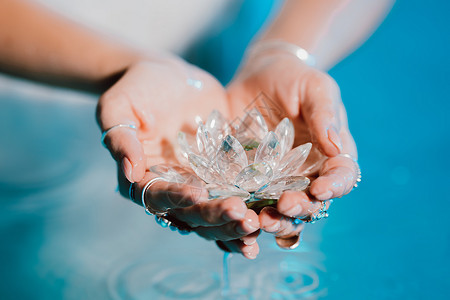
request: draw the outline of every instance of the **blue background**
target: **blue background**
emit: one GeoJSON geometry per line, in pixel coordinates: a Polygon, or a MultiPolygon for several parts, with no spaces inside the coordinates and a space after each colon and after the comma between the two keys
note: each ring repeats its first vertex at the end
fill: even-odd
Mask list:
{"type": "MultiPolygon", "coordinates": [[[[264,240],[260,258],[254,262],[245,262],[236,257],[231,267],[235,283],[240,280],[240,273],[248,279],[269,272],[257,289],[270,286],[280,259],[292,266],[299,262],[308,267],[305,272],[320,275],[320,288],[328,294],[327,299],[448,299],[450,279],[450,227],[448,187],[450,183],[448,149],[450,145],[449,123],[450,35],[450,4],[445,1],[402,1],[396,3],[384,23],[364,45],[330,72],[341,88],[343,100],[348,110],[350,126],[358,145],[364,182],[348,196],[334,202],[329,219],[308,227],[303,245],[293,252],[281,252],[264,240]]],[[[159,227],[137,206],[116,194],[115,164],[99,143],[99,133],[94,119],[95,97],[91,95],[76,95],[63,90],[51,91],[38,86],[32,94],[19,94],[0,81],[0,171],[0,299],[110,299],[115,295],[130,292],[137,282],[123,280],[130,264],[149,265],[153,275],[172,268],[178,271],[194,269],[202,274],[212,272],[214,292],[220,291],[221,254],[214,245],[193,235],[183,237],[159,227]]],[[[244,3],[237,20],[223,32],[209,38],[202,48],[192,49],[187,57],[208,69],[224,82],[230,79],[250,38],[260,27],[276,2],[249,0],[244,3]]],[[[141,299],[170,299],[145,284],[141,299]]],[[[198,280],[195,272],[185,279],[198,280]]],[[[212,291],[208,299],[218,299],[212,291]]]]}
{"type": "MultiPolygon", "coordinates": [[[[447,288],[450,283],[450,196],[448,190],[450,183],[449,167],[450,127],[449,123],[450,101],[450,6],[448,1],[397,1],[384,23],[362,47],[329,72],[340,86],[343,100],[348,112],[350,127],[358,146],[363,181],[359,188],[346,197],[335,202],[331,210],[331,217],[322,231],[323,237],[320,247],[325,254],[329,280],[329,299],[450,299],[450,294],[447,288]]],[[[269,4],[256,5],[250,1],[245,3],[238,21],[220,36],[211,39],[216,51],[223,49],[226,67],[212,66],[212,61],[202,61],[203,65],[225,82],[230,78],[233,68],[242,55],[223,45],[236,45],[242,51],[255,30],[260,26],[261,19],[248,17],[245,5],[257,7],[259,16],[263,18],[268,15],[269,4]],[[244,35],[239,28],[248,28],[249,35],[233,43],[226,43],[239,33],[244,35]]]]}

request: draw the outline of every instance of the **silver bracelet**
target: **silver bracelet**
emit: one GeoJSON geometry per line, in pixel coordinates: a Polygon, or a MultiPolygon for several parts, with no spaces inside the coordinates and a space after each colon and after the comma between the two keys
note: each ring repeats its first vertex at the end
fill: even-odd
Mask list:
{"type": "Polygon", "coordinates": [[[270,51],[277,51],[275,50],[281,51],[292,54],[305,63],[309,66],[313,67],[316,63],[315,57],[308,53],[308,51],[301,47],[281,40],[269,40],[260,42],[259,42],[250,47],[248,51],[248,55],[257,55],[263,52],[270,51]]]}

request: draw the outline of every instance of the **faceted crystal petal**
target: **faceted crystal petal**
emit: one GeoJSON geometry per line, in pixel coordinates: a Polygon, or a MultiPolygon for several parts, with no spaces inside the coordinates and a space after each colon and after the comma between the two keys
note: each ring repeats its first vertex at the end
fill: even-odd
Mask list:
{"type": "Polygon", "coordinates": [[[252,192],[258,190],[262,186],[268,183],[273,175],[273,171],[269,164],[263,162],[260,163],[254,163],[244,168],[236,177],[234,184],[240,188],[252,192]]]}
{"type": "Polygon", "coordinates": [[[282,157],[292,148],[295,134],[294,133],[294,128],[292,123],[290,119],[286,118],[284,118],[277,126],[275,130],[275,132],[277,135],[279,139],[281,147],[281,155],[282,157]]]}
{"type": "Polygon", "coordinates": [[[165,180],[169,182],[171,182],[184,183],[185,179],[184,177],[171,166],[167,165],[155,165],[150,167],[150,171],[158,175],[165,180]]]}
{"type": "Polygon", "coordinates": [[[189,153],[194,153],[197,151],[194,151],[193,147],[189,144],[187,135],[186,134],[186,133],[180,131],[177,136],[178,146],[179,144],[180,151],[183,157],[188,158],[189,153]]]}
{"type": "Polygon", "coordinates": [[[196,138],[198,149],[200,154],[204,156],[209,158],[213,156],[215,152],[215,148],[213,143],[205,126],[201,123],[200,123],[198,127],[196,138]]]}
{"type": "Polygon", "coordinates": [[[230,128],[225,118],[219,111],[215,110],[213,110],[209,116],[205,125],[206,129],[210,135],[210,137],[215,145],[220,145],[221,142],[226,135],[230,134],[230,128]]]}
{"type": "Polygon", "coordinates": [[[236,133],[236,137],[243,147],[247,151],[254,149],[258,147],[261,141],[266,135],[268,131],[267,125],[263,117],[259,111],[255,108],[248,112],[237,129],[236,133]]]}
{"type": "Polygon", "coordinates": [[[216,165],[218,169],[222,174],[228,183],[232,183],[235,178],[243,168],[247,166],[248,162],[246,154],[242,146],[234,136],[227,135],[224,139],[215,157],[216,165]]]}
{"type": "Polygon", "coordinates": [[[281,156],[281,147],[278,139],[276,134],[271,131],[266,136],[260,144],[257,149],[255,157],[255,163],[263,162],[267,163],[274,169],[277,164],[280,160],[281,156]]]}
{"type": "Polygon", "coordinates": [[[191,182],[195,182],[200,180],[192,171],[190,168],[186,168],[182,166],[176,165],[161,164],[159,165],[155,165],[150,167],[150,171],[156,174],[164,180],[170,182],[186,184],[191,182]]]}
{"type": "Polygon", "coordinates": [[[279,199],[281,195],[284,191],[290,190],[295,191],[302,191],[308,187],[310,181],[307,177],[301,176],[287,176],[289,177],[284,177],[276,179],[271,182],[256,192],[254,196],[259,199],[279,199]]]}
{"type": "Polygon", "coordinates": [[[243,198],[243,200],[246,200],[250,198],[250,193],[237,187],[233,185],[227,184],[216,184],[212,183],[214,184],[207,184],[206,187],[209,193],[210,200],[211,199],[224,199],[226,198],[235,196],[243,198]]]}
{"type": "Polygon", "coordinates": [[[276,177],[280,177],[287,176],[294,174],[301,166],[305,161],[311,149],[312,145],[311,143],[306,143],[295,148],[288,152],[283,158],[280,162],[277,167],[276,173],[276,177]]]}
{"type": "Polygon", "coordinates": [[[196,174],[207,183],[213,183],[222,182],[224,181],[222,177],[212,166],[207,159],[198,155],[192,153],[190,154],[189,155],[189,162],[191,167],[196,174]]]}

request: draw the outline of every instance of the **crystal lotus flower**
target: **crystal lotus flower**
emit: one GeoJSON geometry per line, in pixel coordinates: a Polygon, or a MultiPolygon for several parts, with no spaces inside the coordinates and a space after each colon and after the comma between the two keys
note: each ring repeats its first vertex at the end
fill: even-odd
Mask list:
{"type": "Polygon", "coordinates": [[[195,137],[182,132],[178,134],[178,143],[182,161],[187,167],[154,166],[149,169],[168,181],[183,183],[193,182],[189,167],[193,170],[198,177],[205,183],[211,199],[220,199],[235,196],[241,197],[251,207],[262,201],[266,204],[274,204],[285,190],[301,191],[307,188],[310,182],[308,178],[297,172],[307,158],[312,146],[310,142],[292,149],[294,138],[294,128],[292,122],[287,118],[283,119],[273,131],[269,131],[266,123],[260,112],[256,109],[251,109],[237,126],[230,125],[220,112],[215,110],[209,116],[206,123],[199,122],[197,132],[195,137]]]}

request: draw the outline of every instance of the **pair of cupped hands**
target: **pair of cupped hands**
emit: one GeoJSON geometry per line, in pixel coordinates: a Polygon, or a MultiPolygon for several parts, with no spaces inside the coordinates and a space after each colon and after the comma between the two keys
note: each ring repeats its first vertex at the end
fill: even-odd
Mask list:
{"type": "Polygon", "coordinates": [[[101,96],[98,103],[97,116],[100,127],[104,131],[118,124],[136,125],[136,129],[122,127],[110,131],[105,138],[105,144],[118,164],[119,186],[123,195],[128,197],[130,184],[135,181],[133,188],[136,202],[140,202],[141,193],[146,183],[159,176],[149,171],[150,166],[161,164],[178,164],[175,153],[175,143],[177,131],[194,132],[196,128],[195,117],[200,116],[204,121],[212,110],[217,109],[230,120],[243,115],[256,96],[262,92],[276,103],[277,109],[281,108],[281,117],[289,117],[293,122],[296,133],[294,147],[310,141],[326,158],[313,178],[308,192],[285,191],[275,207],[266,207],[258,213],[248,208],[240,198],[232,197],[225,199],[208,200],[208,192],[195,190],[186,185],[157,181],[145,191],[145,203],[155,211],[170,211],[171,216],[189,225],[197,234],[206,239],[220,241],[231,251],[243,254],[246,258],[253,259],[260,253],[257,238],[261,230],[274,234],[279,242],[298,236],[304,228],[304,223],[293,222],[294,218],[306,219],[320,210],[323,201],[342,196],[350,192],[357,178],[357,166],[348,156],[339,154],[349,154],[356,158],[356,147],[348,128],[346,112],[340,97],[339,88],[333,79],[325,73],[307,65],[293,55],[279,52],[263,54],[248,58],[230,84],[225,88],[210,74],[176,57],[168,56],[141,61],[129,66],[120,80],[101,96]]]}

